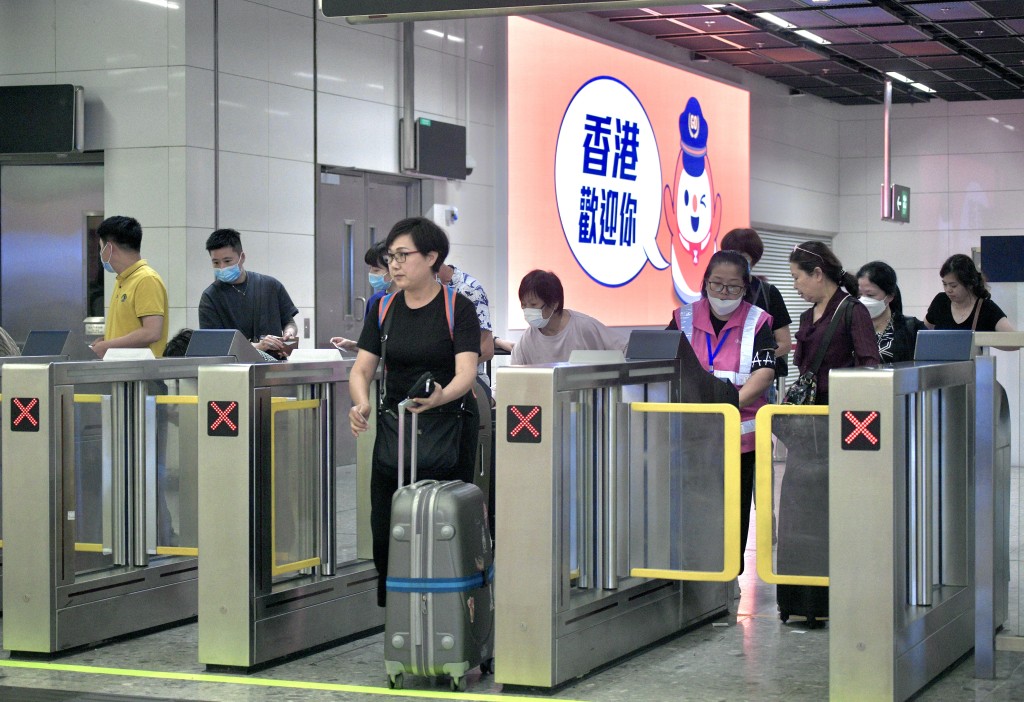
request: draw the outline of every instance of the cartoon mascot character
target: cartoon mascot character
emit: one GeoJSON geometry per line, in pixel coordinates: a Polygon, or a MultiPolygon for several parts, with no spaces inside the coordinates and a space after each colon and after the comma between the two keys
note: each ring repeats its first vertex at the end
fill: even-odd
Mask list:
{"type": "Polygon", "coordinates": [[[685,302],[692,302],[699,298],[704,269],[710,256],[717,250],[717,239],[722,216],[721,195],[715,192],[710,164],[707,154],[708,126],[697,98],[691,97],[679,118],[680,142],[681,147],[672,183],[663,188],[663,205],[671,236],[671,264],[673,284],[678,297],[685,302]]]}

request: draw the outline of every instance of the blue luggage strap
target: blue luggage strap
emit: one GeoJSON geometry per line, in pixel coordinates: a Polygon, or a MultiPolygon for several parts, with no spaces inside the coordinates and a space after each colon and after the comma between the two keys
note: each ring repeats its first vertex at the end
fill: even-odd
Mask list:
{"type": "Polygon", "coordinates": [[[493,581],[494,573],[494,567],[493,562],[487,570],[475,573],[471,575],[457,578],[401,578],[387,577],[386,582],[386,591],[391,592],[416,593],[441,593],[466,592],[486,586],[488,582],[493,581]]]}

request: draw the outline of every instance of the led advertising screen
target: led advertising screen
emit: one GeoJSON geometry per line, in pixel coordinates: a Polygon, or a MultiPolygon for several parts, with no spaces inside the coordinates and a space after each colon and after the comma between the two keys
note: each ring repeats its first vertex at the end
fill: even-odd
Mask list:
{"type": "Polygon", "coordinates": [[[749,92],[531,20],[511,17],[508,22],[508,205],[509,327],[526,328],[517,297],[521,278],[534,268],[554,271],[564,283],[566,307],[588,314],[611,326],[664,326],[679,303],[699,298],[703,272],[721,237],[732,228],[749,226],[749,92]]]}

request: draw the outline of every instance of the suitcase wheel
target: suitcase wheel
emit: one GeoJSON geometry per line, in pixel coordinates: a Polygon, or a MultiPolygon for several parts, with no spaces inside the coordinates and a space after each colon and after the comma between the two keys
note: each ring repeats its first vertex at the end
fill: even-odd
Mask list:
{"type": "Polygon", "coordinates": [[[807,625],[809,629],[818,629],[824,627],[824,622],[815,618],[814,616],[807,616],[807,625]]]}
{"type": "Polygon", "coordinates": [[[390,689],[403,689],[404,683],[404,676],[402,673],[398,673],[393,676],[389,676],[388,683],[390,689]]]}
{"type": "Polygon", "coordinates": [[[789,619],[790,615],[788,612],[784,611],[780,611],[780,615],[779,616],[782,623],[787,623],[789,619]]]}
{"type": "Polygon", "coordinates": [[[450,681],[450,687],[453,692],[462,692],[466,691],[467,687],[467,681],[465,676],[457,678],[453,676],[450,681]]]}
{"type": "Polygon", "coordinates": [[[490,674],[494,672],[494,662],[493,658],[489,658],[489,659],[482,661],[480,665],[480,669],[481,675],[485,675],[490,674]]]}

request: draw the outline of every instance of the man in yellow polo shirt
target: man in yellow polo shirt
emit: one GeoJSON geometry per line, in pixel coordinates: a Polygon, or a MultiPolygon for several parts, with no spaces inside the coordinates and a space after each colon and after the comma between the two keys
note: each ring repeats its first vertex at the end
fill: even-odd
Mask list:
{"type": "Polygon", "coordinates": [[[104,340],[96,341],[91,347],[101,359],[109,348],[150,348],[156,357],[162,356],[168,337],[168,299],[165,286],[160,276],[140,255],[142,232],[139,222],[132,217],[114,216],[104,220],[97,231],[101,244],[100,259],[106,271],[117,275],[107,316],[104,340]]]}

